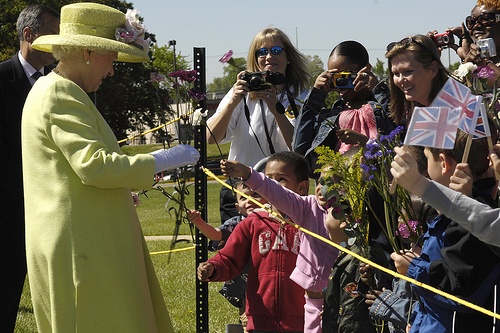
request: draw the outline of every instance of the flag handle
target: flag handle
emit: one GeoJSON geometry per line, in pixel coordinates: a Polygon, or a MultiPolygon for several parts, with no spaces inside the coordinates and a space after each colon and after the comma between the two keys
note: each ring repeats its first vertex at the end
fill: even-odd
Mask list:
{"type": "Polygon", "coordinates": [[[468,158],[470,151],[471,146],[473,138],[473,134],[469,134],[466,143],[462,159],[462,163],[467,163],[468,158]]]}
{"type": "MultiPolygon", "coordinates": [[[[396,179],[393,179],[392,183],[391,183],[389,188],[389,192],[391,195],[394,194],[396,189],[397,183],[396,179]]],[[[403,145],[402,149],[405,151],[407,151],[408,147],[407,145],[403,145]]]]}

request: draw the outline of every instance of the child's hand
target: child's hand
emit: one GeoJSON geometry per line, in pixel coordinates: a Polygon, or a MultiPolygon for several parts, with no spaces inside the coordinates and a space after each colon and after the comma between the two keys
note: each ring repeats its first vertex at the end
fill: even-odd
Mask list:
{"type": "Polygon", "coordinates": [[[450,178],[450,182],[449,187],[454,190],[470,197],[472,196],[472,192],[473,182],[470,168],[467,163],[458,163],[453,174],[450,178]]]}
{"type": "Polygon", "coordinates": [[[391,173],[399,185],[418,196],[422,195],[428,185],[427,179],[419,173],[416,161],[410,153],[401,147],[395,147],[396,156],[391,164],[391,173]]]}
{"type": "Polygon", "coordinates": [[[354,86],[354,91],[357,92],[362,90],[366,88],[372,91],[379,82],[378,78],[373,73],[371,64],[368,64],[360,70],[357,74],[356,78],[353,83],[355,87],[354,86]]]}
{"type": "Polygon", "coordinates": [[[317,78],[314,84],[314,88],[316,88],[322,90],[327,93],[331,91],[333,83],[332,82],[333,77],[330,71],[323,71],[317,78]]]}
{"type": "Polygon", "coordinates": [[[207,262],[202,262],[204,263],[200,263],[197,269],[197,275],[198,279],[202,282],[208,282],[210,277],[213,273],[214,272],[214,268],[213,265],[207,262]]]}
{"type": "Polygon", "coordinates": [[[391,255],[391,259],[395,260],[394,261],[397,272],[401,274],[406,275],[409,266],[411,262],[414,258],[418,257],[420,256],[416,253],[410,250],[405,250],[404,252],[400,253],[393,252],[391,255]]]}
{"type": "Polygon", "coordinates": [[[187,212],[187,217],[189,221],[195,224],[201,220],[202,221],[203,221],[201,217],[201,213],[199,211],[195,210],[188,209],[187,212]]]}
{"type": "Polygon", "coordinates": [[[370,292],[366,294],[365,299],[365,303],[368,307],[369,308],[373,305],[375,301],[383,291],[377,290],[371,290],[370,292]]]}
{"type": "Polygon", "coordinates": [[[337,130],[337,135],[340,140],[346,144],[360,144],[364,146],[368,140],[369,138],[365,135],[356,131],[349,129],[340,129],[342,130],[337,130]]]}
{"type": "Polygon", "coordinates": [[[220,164],[222,173],[226,176],[234,178],[239,178],[243,180],[244,181],[249,179],[251,172],[251,168],[239,162],[230,160],[221,160],[220,164]]]}
{"type": "Polygon", "coordinates": [[[490,152],[490,157],[492,164],[493,162],[493,167],[495,171],[496,174],[500,174],[500,144],[496,144],[490,152]]]}

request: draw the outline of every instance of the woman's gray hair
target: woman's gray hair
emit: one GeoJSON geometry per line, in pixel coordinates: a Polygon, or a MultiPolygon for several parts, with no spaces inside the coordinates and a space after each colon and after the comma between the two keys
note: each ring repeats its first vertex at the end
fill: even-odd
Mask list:
{"type": "MultiPolygon", "coordinates": [[[[57,45],[53,45],[52,48],[52,53],[55,59],[57,60],[61,60],[61,58],[68,58],[77,57],[81,55],[83,51],[84,50],[89,48],[78,46],[57,45]]],[[[104,55],[109,51],[107,50],[101,49],[97,49],[93,48],[95,49],[88,49],[93,52],[95,52],[100,55],[104,55]]]]}

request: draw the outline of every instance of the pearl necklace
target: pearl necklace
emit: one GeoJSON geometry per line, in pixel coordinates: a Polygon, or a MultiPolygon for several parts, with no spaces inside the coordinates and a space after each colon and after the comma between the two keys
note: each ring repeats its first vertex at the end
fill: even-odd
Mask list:
{"type": "Polygon", "coordinates": [[[60,71],[58,68],[54,68],[52,71],[58,75],[66,79],[70,80],[68,76],[60,71]]]}

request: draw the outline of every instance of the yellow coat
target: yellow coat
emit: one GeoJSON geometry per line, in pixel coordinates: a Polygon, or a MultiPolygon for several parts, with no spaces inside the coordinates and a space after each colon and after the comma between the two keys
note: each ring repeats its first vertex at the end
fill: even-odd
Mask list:
{"type": "Polygon", "coordinates": [[[112,131],[86,93],[73,82],[52,73],[36,82],[26,101],[22,121],[22,140],[26,222],[26,238],[28,273],[36,320],[39,332],[76,332],[80,333],[113,332],[173,332],[169,316],[143,236],[131,195],[131,188],[140,189],[149,188],[153,182],[154,158],[147,153],[130,157],[122,154],[112,131]]]}

